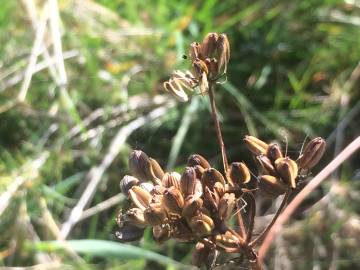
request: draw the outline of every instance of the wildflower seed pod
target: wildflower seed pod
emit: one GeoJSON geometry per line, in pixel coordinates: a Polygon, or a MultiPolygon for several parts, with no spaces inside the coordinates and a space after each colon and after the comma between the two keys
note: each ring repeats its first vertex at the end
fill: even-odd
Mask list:
{"type": "Polygon", "coordinates": [[[135,177],[129,175],[125,175],[120,182],[120,189],[122,193],[126,196],[128,196],[128,193],[130,189],[134,186],[138,185],[140,181],[135,177]]]}
{"type": "Polygon", "coordinates": [[[268,147],[268,144],[253,136],[245,136],[244,141],[249,150],[255,155],[261,155],[261,154],[265,155],[268,147]]]}
{"type": "Polygon", "coordinates": [[[225,193],[222,197],[219,202],[218,208],[218,212],[220,220],[226,220],[230,217],[235,206],[236,201],[235,194],[233,193],[225,193]]]}
{"type": "Polygon", "coordinates": [[[220,172],[213,168],[209,168],[204,171],[201,181],[203,185],[208,187],[212,190],[216,182],[221,182],[219,183],[225,184],[225,180],[223,176],[220,172]]]}
{"type": "Polygon", "coordinates": [[[134,225],[129,224],[125,224],[124,226],[120,228],[115,232],[115,236],[119,241],[124,242],[129,242],[136,241],[142,238],[144,233],[144,228],[140,228],[134,225]]]}
{"type": "Polygon", "coordinates": [[[192,66],[193,68],[194,74],[196,78],[201,79],[203,75],[204,72],[206,76],[209,73],[208,68],[206,64],[203,60],[199,59],[195,59],[193,62],[192,66]]]}
{"type": "Polygon", "coordinates": [[[158,179],[162,179],[163,175],[164,175],[164,171],[163,170],[159,164],[155,159],[151,158],[149,158],[150,163],[151,167],[151,173],[154,178],[158,179]]]}
{"type": "Polygon", "coordinates": [[[181,193],[178,189],[174,187],[169,187],[164,193],[163,199],[163,203],[167,210],[171,213],[181,215],[183,206],[184,206],[184,199],[181,193]]]}
{"type": "Polygon", "coordinates": [[[306,145],[302,155],[300,156],[298,160],[298,164],[301,169],[310,169],[316,165],[320,160],[324,153],[326,148],[326,143],[324,139],[320,137],[317,137],[312,140],[306,145]]]}
{"type": "Polygon", "coordinates": [[[139,208],[144,211],[149,205],[149,204],[151,200],[151,194],[147,191],[143,189],[138,186],[133,186],[129,191],[129,196],[133,203],[139,208]]]}
{"type": "Polygon", "coordinates": [[[206,65],[207,64],[210,76],[209,77],[213,79],[214,78],[215,78],[219,75],[218,72],[219,68],[218,67],[218,63],[216,59],[217,58],[207,58],[205,61],[206,65]]]}
{"type": "Polygon", "coordinates": [[[281,149],[279,145],[275,143],[271,143],[273,144],[269,144],[268,149],[267,147],[266,156],[271,160],[269,161],[274,162],[278,159],[283,157],[281,149]]]}
{"type": "Polygon", "coordinates": [[[198,154],[194,154],[189,157],[187,162],[187,166],[192,167],[196,167],[198,165],[205,169],[210,168],[211,166],[207,160],[205,158],[198,154]]]}
{"type": "Polygon", "coordinates": [[[204,214],[200,214],[192,218],[189,224],[190,227],[194,234],[195,233],[197,236],[202,237],[211,234],[211,232],[214,228],[214,223],[212,219],[208,216],[204,214]]]}
{"type": "Polygon", "coordinates": [[[218,34],[216,33],[208,33],[203,40],[201,47],[202,51],[202,56],[205,58],[211,58],[215,52],[215,51],[217,47],[218,34]]]}
{"type": "Polygon", "coordinates": [[[283,181],[288,184],[291,188],[295,188],[296,186],[296,178],[298,174],[298,168],[296,162],[287,157],[285,158],[280,158],[275,161],[275,164],[276,170],[280,176],[283,181]]]}
{"type": "Polygon", "coordinates": [[[199,83],[199,86],[200,92],[203,96],[204,95],[208,92],[209,86],[208,80],[207,77],[207,73],[204,71],[201,76],[199,83]]]}
{"type": "Polygon", "coordinates": [[[219,73],[224,72],[222,73],[226,73],[227,69],[227,65],[229,61],[230,57],[230,45],[227,37],[226,34],[220,34],[217,40],[217,45],[216,52],[217,50],[218,59],[219,73]]]}
{"type": "Polygon", "coordinates": [[[225,188],[224,184],[223,184],[220,182],[216,182],[213,188],[214,192],[216,192],[219,196],[219,198],[223,196],[225,192],[225,188]]]}
{"type": "Polygon", "coordinates": [[[287,187],[281,180],[274,176],[268,175],[263,175],[259,177],[259,186],[262,191],[267,194],[273,197],[276,197],[280,195],[285,193],[287,189],[287,187]]]}
{"type": "Polygon", "coordinates": [[[180,183],[181,191],[185,198],[190,195],[193,195],[195,191],[196,184],[197,182],[195,169],[192,167],[186,167],[185,170],[181,176],[180,183]]]}
{"type": "Polygon", "coordinates": [[[179,173],[175,172],[171,172],[169,173],[165,173],[162,179],[162,185],[166,188],[172,187],[173,186],[178,189],[180,188],[180,181],[181,175],[179,173]]]}
{"type": "Polygon", "coordinates": [[[205,186],[204,191],[204,198],[205,206],[210,208],[208,209],[211,209],[218,210],[218,206],[220,198],[220,197],[216,191],[212,191],[208,188],[210,187],[205,186]]]}
{"type": "Polygon", "coordinates": [[[238,248],[240,245],[238,238],[231,233],[229,232],[224,233],[226,234],[217,234],[215,237],[215,243],[217,246],[225,249],[230,248],[238,248]]]}
{"type": "Polygon", "coordinates": [[[149,205],[144,212],[144,218],[148,224],[154,226],[158,225],[163,224],[166,218],[166,214],[162,208],[161,204],[159,203],[154,203],[149,205]]]}
{"type": "Polygon", "coordinates": [[[198,196],[191,195],[186,198],[182,212],[182,216],[188,219],[189,219],[196,215],[201,209],[203,205],[203,200],[198,196]]]}
{"type": "Polygon", "coordinates": [[[202,242],[198,242],[195,247],[195,249],[193,253],[192,254],[192,264],[199,268],[206,263],[206,261],[210,254],[211,248],[203,243],[202,242]]]}
{"type": "Polygon", "coordinates": [[[231,185],[237,185],[239,186],[245,184],[249,182],[251,178],[250,172],[248,168],[244,163],[240,162],[233,162],[230,167],[229,176],[230,180],[232,181],[231,185]]]}
{"type": "Polygon", "coordinates": [[[189,87],[187,87],[187,85],[182,81],[178,79],[171,78],[169,81],[164,82],[163,86],[166,91],[170,93],[181,102],[186,102],[190,99],[184,89],[184,87],[188,90],[193,90],[189,87]]]}
{"type": "Polygon", "coordinates": [[[155,241],[159,244],[161,244],[168,240],[171,236],[171,230],[169,225],[168,224],[164,224],[162,225],[158,225],[153,227],[153,237],[155,241]]]}
{"type": "Polygon", "coordinates": [[[268,174],[276,176],[277,174],[276,170],[271,161],[267,156],[263,155],[260,155],[256,157],[257,160],[260,165],[262,173],[263,174],[268,174]]]}
{"type": "Polygon", "coordinates": [[[126,222],[128,222],[136,226],[144,228],[143,227],[147,226],[147,222],[145,221],[144,214],[143,210],[139,209],[141,208],[130,208],[126,213],[124,218],[126,222]]]}
{"type": "Polygon", "coordinates": [[[151,180],[151,166],[149,158],[143,151],[137,150],[135,150],[130,153],[129,158],[129,166],[130,170],[135,177],[136,177],[141,181],[145,182],[149,180],[151,180]]]}
{"type": "Polygon", "coordinates": [[[192,42],[190,45],[189,51],[189,55],[191,60],[194,61],[197,59],[202,58],[201,51],[201,45],[197,42],[192,42]]]}

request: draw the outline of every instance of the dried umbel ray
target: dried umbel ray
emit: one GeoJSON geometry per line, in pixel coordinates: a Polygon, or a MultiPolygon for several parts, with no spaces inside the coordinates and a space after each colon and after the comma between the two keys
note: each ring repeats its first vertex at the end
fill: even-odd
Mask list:
{"type": "MultiPolygon", "coordinates": [[[[148,179],[139,179],[134,176],[125,175],[120,182],[121,191],[128,197],[131,202],[130,208],[119,213],[117,220],[119,228],[116,234],[119,240],[126,242],[140,239],[146,227],[152,227],[153,237],[156,242],[160,244],[171,238],[177,241],[192,243],[196,246],[193,255],[193,263],[198,266],[216,261],[214,257],[218,252],[239,253],[244,254],[250,261],[256,260],[256,252],[254,248],[260,236],[253,240],[252,233],[253,224],[245,224],[245,231],[237,231],[229,225],[230,218],[237,215],[243,219],[244,215],[251,214],[239,211],[239,201],[245,196],[250,197],[250,205],[255,206],[255,193],[259,190],[264,196],[277,197],[296,188],[300,178],[298,173],[309,168],[300,164],[305,159],[313,160],[315,156],[319,160],[326,142],[318,137],[306,145],[305,149],[311,148],[316,152],[308,151],[301,154],[297,161],[285,156],[278,145],[268,144],[252,136],[245,136],[244,142],[259,163],[259,176],[251,178],[248,167],[243,162],[233,162],[230,166],[229,175],[224,175],[214,168],[210,164],[205,158],[197,154],[190,156],[182,174],[175,172],[164,172],[157,162],[150,162],[151,159],[144,152],[137,150],[130,154],[131,171],[133,175],[139,175],[143,176],[155,169],[151,166],[156,166],[162,178],[154,178],[153,174],[148,174],[148,179]],[[251,183],[259,188],[249,190],[247,186],[251,183]],[[313,142],[322,146],[312,147],[313,142]],[[146,159],[134,159],[134,156],[146,159]],[[147,188],[142,187],[147,183],[147,188]]],[[[255,207],[251,211],[255,216],[255,207]]],[[[254,222],[253,217],[250,222],[254,222]]]]}
{"type": "Polygon", "coordinates": [[[160,244],[170,239],[194,244],[192,263],[199,267],[203,265],[210,268],[214,265],[219,252],[236,253],[254,269],[263,269],[257,258],[256,248],[270,229],[285,206],[291,193],[298,188],[300,182],[319,161],[324,153],[326,146],[325,140],[319,137],[309,141],[296,160],[286,155],[278,144],[269,144],[253,136],[245,136],[243,141],[258,164],[258,175],[253,176],[244,162],[233,162],[229,166],[216,109],[214,87],[220,78],[225,75],[230,57],[230,46],[226,34],[209,33],[201,43],[194,42],[190,44],[189,55],[193,71],[175,71],[169,80],[163,84],[165,88],[181,101],[187,101],[190,93],[198,86],[202,95],[209,94],[212,115],[223,162],[223,173],[213,167],[205,158],[198,154],[191,155],[187,161],[187,165],[181,174],[177,172],[165,172],[156,160],[139,150],[132,151],[129,157],[129,168],[132,175],[126,175],[120,182],[120,189],[129,199],[131,203],[129,208],[120,211],[116,221],[119,227],[115,234],[120,241],[128,242],[141,239],[146,227],[150,227],[155,241],[160,244]],[[283,194],[283,200],[273,219],[257,237],[252,236],[256,211],[256,197],[267,196],[273,199],[283,194]],[[247,203],[247,212],[243,211],[243,200],[247,203]],[[235,227],[230,226],[232,218],[236,221],[235,227]]]}

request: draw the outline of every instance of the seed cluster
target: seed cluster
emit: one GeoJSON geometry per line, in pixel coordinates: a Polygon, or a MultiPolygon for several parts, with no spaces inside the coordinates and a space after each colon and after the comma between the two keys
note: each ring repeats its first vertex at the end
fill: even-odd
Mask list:
{"type": "Polygon", "coordinates": [[[225,74],[230,57],[230,46],[226,34],[208,33],[201,43],[196,42],[190,43],[189,56],[191,61],[193,73],[189,71],[183,72],[179,70],[175,70],[169,80],[164,83],[164,88],[182,102],[188,101],[188,92],[193,92],[198,85],[201,94],[205,94],[208,90],[209,86],[209,82],[215,81],[225,74]]]}
{"type": "Polygon", "coordinates": [[[219,251],[242,253],[250,258],[256,256],[252,248],[252,232],[253,224],[246,224],[246,235],[231,228],[228,221],[234,215],[242,216],[241,206],[239,202],[245,193],[254,200],[258,188],[265,194],[275,197],[296,188],[301,172],[312,168],[319,161],[325,150],[325,141],[321,138],[315,138],[306,145],[303,152],[296,161],[284,155],[278,144],[268,144],[252,136],[246,136],[243,141],[259,163],[259,175],[252,178],[248,167],[243,162],[233,162],[229,167],[225,175],[213,168],[205,158],[197,154],[192,155],[188,158],[187,165],[181,175],[176,172],[164,172],[157,161],[147,156],[144,152],[136,150],[131,153],[129,159],[129,165],[132,175],[125,176],[120,183],[121,190],[132,202],[128,210],[120,212],[117,218],[118,230],[115,234],[120,241],[132,241],[140,239],[143,235],[145,227],[151,226],[154,240],[160,244],[171,238],[181,242],[187,242],[196,243],[192,261],[194,265],[199,266],[205,264],[209,266],[214,262],[219,251]],[[256,187],[255,190],[247,190],[247,185],[251,180],[256,187]]]}

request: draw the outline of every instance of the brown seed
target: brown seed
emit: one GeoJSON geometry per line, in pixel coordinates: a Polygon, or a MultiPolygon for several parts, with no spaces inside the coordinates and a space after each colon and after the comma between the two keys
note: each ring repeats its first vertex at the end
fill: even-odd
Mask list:
{"type": "Polygon", "coordinates": [[[155,159],[151,158],[149,158],[150,163],[151,167],[151,172],[154,179],[162,179],[163,175],[164,175],[164,171],[163,170],[159,164],[155,159]]]}
{"type": "Polygon", "coordinates": [[[268,147],[268,144],[253,136],[245,136],[244,141],[246,145],[251,152],[256,155],[261,155],[261,154],[265,155],[268,147]]]}
{"type": "Polygon", "coordinates": [[[200,268],[206,261],[210,253],[210,247],[205,245],[201,242],[198,242],[195,247],[195,249],[193,253],[192,254],[192,264],[200,268]]]}
{"type": "Polygon", "coordinates": [[[162,179],[162,185],[166,188],[172,187],[173,186],[177,188],[178,190],[180,187],[180,181],[181,175],[179,173],[175,172],[173,172],[167,173],[169,172],[165,173],[162,179]]]}
{"type": "Polygon", "coordinates": [[[182,213],[182,216],[188,219],[190,219],[197,214],[201,209],[203,204],[203,200],[198,196],[191,195],[187,197],[185,201],[182,213]]]}
{"type": "Polygon", "coordinates": [[[230,173],[229,171],[230,180],[233,182],[230,184],[235,185],[240,185],[238,186],[245,184],[249,182],[251,178],[250,172],[246,165],[244,163],[240,162],[233,162],[230,167],[230,173]]]}
{"type": "Polygon", "coordinates": [[[224,233],[226,234],[220,234],[216,235],[215,240],[216,245],[220,247],[225,249],[228,248],[238,248],[240,245],[238,238],[231,233],[229,232],[224,233]]]}
{"type": "Polygon", "coordinates": [[[129,191],[129,196],[133,203],[139,208],[143,210],[144,210],[148,207],[151,200],[151,194],[147,191],[143,189],[138,186],[133,186],[129,191]]]}
{"type": "Polygon", "coordinates": [[[273,175],[275,176],[277,175],[276,170],[271,161],[267,156],[263,155],[260,155],[256,157],[256,158],[260,165],[262,173],[267,174],[273,175]]]}
{"type": "Polygon", "coordinates": [[[216,33],[208,33],[203,40],[201,47],[202,51],[202,56],[205,58],[211,58],[213,55],[215,51],[217,46],[218,34],[216,33]]]}
{"type": "Polygon", "coordinates": [[[133,186],[138,185],[140,181],[135,177],[129,175],[125,175],[121,181],[120,182],[120,187],[121,191],[124,195],[128,196],[128,192],[132,187],[133,186]]]}
{"type": "Polygon", "coordinates": [[[137,150],[135,150],[130,153],[129,158],[129,167],[132,174],[140,180],[145,182],[151,180],[152,176],[151,175],[151,166],[149,158],[143,151],[137,150]]]}
{"type": "Polygon", "coordinates": [[[203,168],[206,169],[211,167],[209,163],[205,158],[198,154],[194,154],[189,157],[187,162],[187,166],[192,167],[197,167],[195,166],[199,165],[203,168]]]}
{"type": "Polygon", "coordinates": [[[144,212],[144,218],[146,221],[148,223],[153,226],[159,225],[163,223],[165,223],[164,222],[166,218],[166,213],[164,212],[160,203],[153,203],[155,204],[150,204],[150,205],[144,212]]]}
{"type": "Polygon", "coordinates": [[[208,68],[206,64],[203,60],[199,59],[195,59],[192,64],[192,69],[193,67],[194,74],[197,79],[201,79],[201,78],[203,75],[203,73],[208,74],[208,68]]]}
{"type": "Polygon", "coordinates": [[[189,225],[192,230],[197,236],[202,237],[211,234],[211,232],[214,228],[214,223],[212,219],[208,216],[204,214],[200,214],[192,218],[189,224],[189,225]]]}
{"type": "Polygon", "coordinates": [[[220,172],[213,168],[209,168],[204,171],[201,181],[203,185],[208,187],[212,190],[216,182],[221,182],[219,183],[225,184],[225,180],[223,176],[220,172]]]}
{"type": "Polygon", "coordinates": [[[220,182],[216,182],[213,188],[214,192],[215,192],[220,196],[218,197],[222,197],[223,196],[225,192],[225,188],[224,184],[220,182]]]}
{"type": "Polygon", "coordinates": [[[283,157],[280,146],[278,144],[274,143],[271,144],[270,143],[267,149],[266,154],[266,155],[270,160],[271,162],[275,162],[278,158],[282,158],[283,157]]]}
{"type": "Polygon", "coordinates": [[[287,157],[285,158],[280,158],[275,161],[275,164],[276,170],[280,176],[282,180],[290,186],[290,187],[295,188],[296,186],[296,178],[298,174],[298,168],[296,162],[287,157]]]}
{"type": "Polygon", "coordinates": [[[310,169],[316,165],[320,160],[324,153],[326,149],[326,143],[324,139],[320,137],[317,137],[312,140],[306,145],[302,155],[300,156],[298,160],[298,164],[301,169],[310,169]]]}
{"type": "Polygon", "coordinates": [[[174,187],[169,187],[164,193],[163,199],[163,203],[168,211],[175,214],[181,215],[182,209],[184,205],[184,199],[181,193],[178,189],[174,187]]]}
{"type": "Polygon", "coordinates": [[[259,186],[262,191],[267,194],[273,197],[275,197],[285,193],[287,189],[287,187],[281,180],[276,177],[269,175],[261,175],[259,179],[259,186]]]}
{"type": "Polygon", "coordinates": [[[219,216],[220,220],[226,220],[230,217],[235,206],[236,201],[235,194],[233,193],[225,193],[222,197],[219,202],[218,211],[219,216]]]}
{"type": "Polygon", "coordinates": [[[181,191],[185,198],[189,195],[193,195],[195,191],[196,183],[197,182],[195,169],[192,167],[186,167],[185,170],[181,176],[180,183],[181,191]]]}
{"type": "Polygon", "coordinates": [[[171,230],[169,224],[164,224],[162,225],[158,225],[153,227],[153,237],[155,241],[159,244],[161,244],[165,242],[166,240],[170,239],[171,235],[171,230]]]}
{"type": "Polygon", "coordinates": [[[230,45],[227,37],[226,34],[220,34],[217,40],[217,48],[216,48],[218,56],[218,59],[219,73],[224,72],[222,73],[226,73],[227,69],[227,65],[229,61],[230,57],[230,45]]]}
{"type": "Polygon", "coordinates": [[[140,228],[134,225],[129,224],[125,224],[124,226],[118,229],[115,233],[116,238],[120,241],[123,242],[127,242],[136,241],[142,238],[142,237],[144,233],[144,228],[140,228]]]}
{"type": "Polygon", "coordinates": [[[144,218],[144,211],[139,208],[130,208],[126,213],[124,217],[125,221],[130,223],[139,227],[145,227],[147,224],[144,218]]]}
{"type": "Polygon", "coordinates": [[[204,200],[205,206],[209,208],[210,209],[218,210],[218,206],[220,198],[220,197],[216,191],[212,191],[206,186],[205,185],[204,194],[204,200]]]}

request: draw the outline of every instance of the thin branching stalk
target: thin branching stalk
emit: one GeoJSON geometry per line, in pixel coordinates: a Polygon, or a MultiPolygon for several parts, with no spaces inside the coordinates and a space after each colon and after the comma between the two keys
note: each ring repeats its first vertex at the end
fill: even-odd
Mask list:
{"type": "Polygon", "coordinates": [[[214,93],[214,82],[209,82],[209,98],[210,100],[212,117],[214,122],[216,132],[218,141],[221,151],[222,158],[224,169],[225,175],[227,175],[228,169],[228,163],[226,151],[224,142],[222,136],[219,119],[218,118],[214,93]]]}
{"type": "Polygon", "coordinates": [[[256,203],[254,195],[251,193],[245,193],[249,198],[248,205],[249,203],[249,216],[250,218],[247,232],[246,241],[247,244],[250,243],[253,233],[255,216],[256,214],[256,203]]]}
{"type": "Polygon", "coordinates": [[[262,241],[274,224],[279,216],[286,205],[292,190],[288,189],[284,196],[282,201],[273,218],[269,224],[267,226],[260,234],[257,238],[250,243],[250,246],[254,247],[255,246],[260,242],[262,241]]]}

